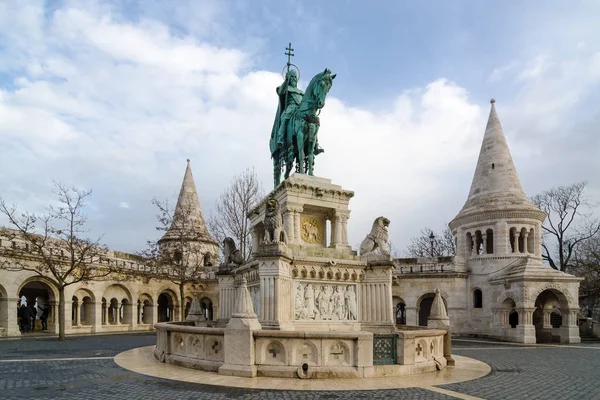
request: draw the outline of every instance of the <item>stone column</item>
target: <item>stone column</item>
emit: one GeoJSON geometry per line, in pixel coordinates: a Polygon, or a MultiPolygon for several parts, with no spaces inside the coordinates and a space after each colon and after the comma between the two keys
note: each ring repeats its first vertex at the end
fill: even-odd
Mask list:
{"type": "Polygon", "coordinates": [[[75,323],[77,326],[81,326],[81,322],[80,313],[81,303],[80,305],[78,301],[75,305],[75,311],[74,309],[75,317],[75,323]]]}
{"type": "Polygon", "coordinates": [[[218,274],[219,288],[219,304],[218,325],[222,326],[226,325],[233,312],[234,299],[235,295],[234,288],[234,279],[233,275],[227,274],[218,274]]]}
{"type": "Polygon", "coordinates": [[[551,312],[547,310],[543,310],[543,328],[552,328],[551,323],[551,312]]]}
{"type": "Polygon", "coordinates": [[[577,308],[567,308],[561,309],[563,316],[563,325],[559,328],[560,336],[560,343],[580,343],[581,341],[579,334],[579,329],[577,325],[577,316],[579,309],[577,308]]]}
{"type": "Polygon", "coordinates": [[[515,337],[519,342],[526,343],[536,343],[535,328],[532,322],[533,312],[537,309],[534,307],[525,307],[523,308],[517,308],[516,310],[519,315],[519,323],[516,328],[517,332],[517,336],[515,337]]]}
{"type": "Polygon", "coordinates": [[[5,328],[4,335],[7,336],[19,336],[21,333],[18,325],[17,312],[18,302],[21,300],[17,298],[0,298],[0,307],[7,311],[2,322],[2,326],[5,328]]]}
{"type": "Polygon", "coordinates": [[[109,315],[109,311],[110,307],[108,302],[107,301],[104,305],[103,311],[104,315],[104,325],[108,325],[110,324],[109,315]]]}
{"type": "Polygon", "coordinates": [[[143,322],[142,317],[143,303],[139,302],[137,306],[138,307],[137,316],[137,324],[142,324],[143,322]]]}
{"type": "Polygon", "coordinates": [[[294,207],[294,233],[293,237],[295,238],[293,243],[300,245],[301,243],[301,214],[303,210],[303,207],[297,206],[299,207],[294,207]]]}
{"type": "Polygon", "coordinates": [[[288,206],[283,214],[283,219],[284,227],[289,243],[295,243],[296,238],[295,235],[295,231],[294,227],[295,223],[294,221],[295,215],[294,207],[288,206]]]}
{"type": "Polygon", "coordinates": [[[59,332],[59,313],[58,302],[51,302],[50,304],[51,306],[52,314],[52,320],[54,327],[55,334],[59,332]]]}
{"type": "Polygon", "coordinates": [[[525,232],[523,235],[523,253],[528,253],[528,234],[529,236],[528,232],[525,232]]]}
{"type": "Polygon", "coordinates": [[[519,238],[520,232],[515,230],[513,233],[514,252],[512,253],[519,253],[519,238]]]}

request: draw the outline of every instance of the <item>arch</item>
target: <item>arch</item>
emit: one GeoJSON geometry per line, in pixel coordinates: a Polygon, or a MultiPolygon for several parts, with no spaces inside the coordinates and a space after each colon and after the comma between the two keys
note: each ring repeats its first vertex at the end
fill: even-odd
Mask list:
{"type": "Polygon", "coordinates": [[[176,301],[176,298],[171,290],[163,290],[159,295],[157,301],[158,322],[169,322],[174,320],[174,313],[176,301]]]}
{"type": "Polygon", "coordinates": [[[472,302],[472,307],[476,309],[480,309],[483,308],[483,295],[481,289],[477,288],[475,288],[472,292],[472,298],[473,304],[472,302]]]}
{"type": "Polygon", "coordinates": [[[518,240],[516,240],[517,238],[517,228],[513,227],[512,226],[509,230],[509,243],[510,253],[516,253],[517,251],[518,240]]]}
{"type": "Polygon", "coordinates": [[[395,313],[395,318],[396,324],[402,325],[406,325],[406,304],[404,300],[400,297],[394,295],[393,300],[394,307],[395,313]]]}
{"type": "Polygon", "coordinates": [[[475,254],[478,255],[482,254],[483,252],[483,243],[482,234],[480,230],[477,230],[475,233],[475,254]]]}
{"type": "MultiPolygon", "coordinates": [[[[422,295],[417,299],[416,306],[418,318],[418,326],[427,326],[427,320],[430,314],[433,301],[436,293],[429,292],[422,295]]],[[[448,305],[445,294],[441,292],[442,299],[448,311],[448,305]]]]}
{"type": "Polygon", "coordinates": [[[563,334],[560,329],[566,321],[563,321],[563,314],[562,310],[568,310],[569,305],[567,297],[559,290],[555,288],[549,288],[550,285],[545,285],[543,290],[535,297],[535,310],[533,314],[533,323],[535,327],[536,337],[536,342],[540,343],[557,342],[561,341],[561,337],[563,334]]]}
{"type": "Polygon", "coordinates": [[[574,304],[574,300],[571,294],[565,286],[555,283],[548,283],[544,285],[531,292],[531,296],[526,297],[527,302],[532,301],[535,303],[542,292],[547,291],[547,290],[553,292],[561,303],[564,302],[563,306],[570,308],[576,308],[572,305],[574,304]]]}
{"type": "Polygon", "coordinates": [[[471,233],[467,231],[466,236],[466,245],[467,255],[469,256],[473,254],[474,245],[473,241],[473,237],[471,233]]]}
{"type": "Polygon", "coordinates": [[[204,316],[207,320],[212,321],[213,319],[213,303],[211,298],[205,296],[201,298],[199,302],[204,314],[204,316]]]}
{"type": "Polygon", "coordinates": [[[132,296],[130,291],[124,286],[120,284],[112,284],[106,288],[104,292],[103,297],[107,298],[114,298],[121,299],[126,298],[130,303],[132,300],[132,296]]]}
{"type": "Polygon", "coordinates": [[[509,313],[509,319],[508,317],[510,327],[513,328],[513,329],[517,327],[519,323],[519,316],[517,311],[515,310],[513,310],[513,311],[509,313]]]}
{"type": "MultiPolygon", "coordinates": [[[[50,280],[43,277],[35,276],[27,279],[22,282],[17,292],[17,297],[22,301],[24,297],[26,304],[33,307],[31,314],[33,314],[33,320],[28,324],[22,319],[21,331],[26,332],[33,331],[42,329],[42,322],[40,318],[42,314],[37,311],[43,308],[47,308],[47,324],[54,327],[55,332],[58,320],[58,310],[55,306],[58,302],[59,297],[56,285],[50,280]]],[[[69,300],[65,299],[66,303],[69,300]]]]}
{"type": "Polygon", "coordinates": [[[486,229],[486,233],[485,254],[493,254],[494,252],[494,239],[493,230],[491,229],[486,229]]]}

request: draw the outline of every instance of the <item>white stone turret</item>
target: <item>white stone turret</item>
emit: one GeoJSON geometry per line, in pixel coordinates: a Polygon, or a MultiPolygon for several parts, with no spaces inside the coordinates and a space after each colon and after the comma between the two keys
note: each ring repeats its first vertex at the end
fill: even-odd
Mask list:
{"type": "MultiPolygon", "coordinates": [[[[503,132],[495,107],[495,100],[492,99],[490,112],[474,176],[466,203],[449,225],[457,239],[457,267],[464,266],[467,260],[504,257],[532,257],[541,258],[541,225],[545,218],[545,213],[538,209],[524,193],[503,132]]],[[[486,272],[492,272],[494,267],[487,265],[486,272]]]]}
{"type": "Polygon", "coordinates": [[[193,177],[190,165],[190,160],[187,158],[187,165],[177,203],[174,211],[172,224],[163,236],[158,242],[161,253],[182,247],[179,245],[183,240],[188,244],[193,244],[196,246],[195,253],[204,257],[204,261],[206,265],[215,265],[217,258],[219,248],[217,243],[210,235],[203,217],[196,187],[193,177]]]}

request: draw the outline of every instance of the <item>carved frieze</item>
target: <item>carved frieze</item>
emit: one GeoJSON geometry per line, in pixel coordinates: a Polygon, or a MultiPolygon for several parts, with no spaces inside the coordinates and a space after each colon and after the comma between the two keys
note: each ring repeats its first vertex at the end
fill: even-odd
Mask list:
{"type": "Polygon", "coordinates": [[[295,286],[294,315],[294,320],[307,321],[354,321],[358,320],[358,310],[356,285],[338,284],[325,284],[309,282],[296,282],[295,286]]]}

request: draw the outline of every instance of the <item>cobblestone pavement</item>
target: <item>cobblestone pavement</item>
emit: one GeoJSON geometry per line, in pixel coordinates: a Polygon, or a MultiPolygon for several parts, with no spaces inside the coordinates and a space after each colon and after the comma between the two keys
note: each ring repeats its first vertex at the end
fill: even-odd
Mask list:
{"type": "MultiPolygon", "coordinates": [[[[52,338],[17,340],[0,340],[0,400],[35,399],[160,399],[373,399],[453,399],[454,397],[419,388],[373,391],[345,392],[307,392],[250,390],[185,383],[149,377],[124,370],[113,362],[112,357],[122,351],[137,347],[152,345],[155,340],[154,334],[139,334],[73,337],[62,343],[52,338]]],[[[492,366],[492,372],[487,376],[473,381],[441,386],[441,388],[468,395],[491,399],[600,399],[600,344],[556,347],[524,347],[486,341],[461,341],[453,342],[455,353],[484,361],[492,366]]]]}

